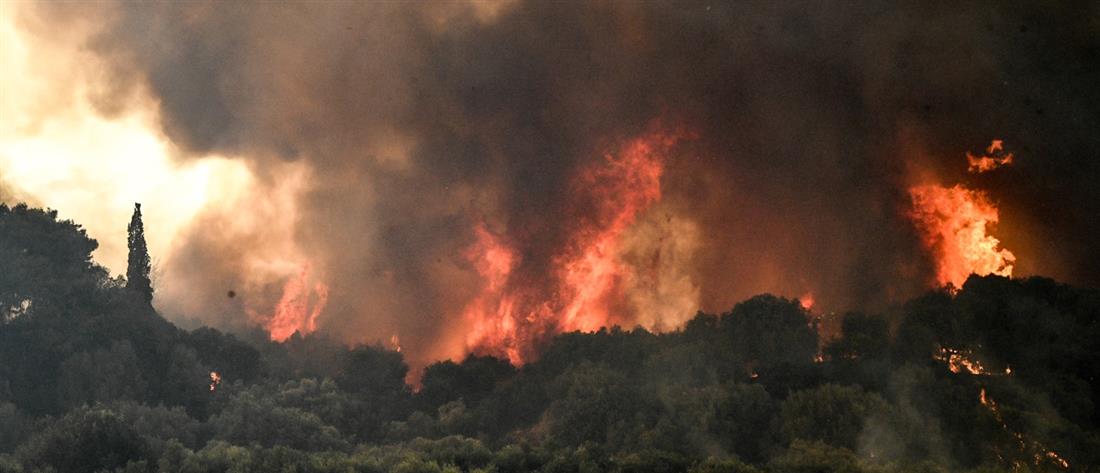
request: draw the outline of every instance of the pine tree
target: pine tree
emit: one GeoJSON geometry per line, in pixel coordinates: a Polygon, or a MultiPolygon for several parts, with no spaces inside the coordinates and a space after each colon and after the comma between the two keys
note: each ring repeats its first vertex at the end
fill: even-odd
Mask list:
{"type": "Polygon", "coordinates": [[[151,265],[144,235],[140,203],[135,203],[135,209],[130,223],[128,227],[128,265],[126,279],[126,288],[140,294],[146,303],[151,303],[153,290],[149,276],[151,265]]]}

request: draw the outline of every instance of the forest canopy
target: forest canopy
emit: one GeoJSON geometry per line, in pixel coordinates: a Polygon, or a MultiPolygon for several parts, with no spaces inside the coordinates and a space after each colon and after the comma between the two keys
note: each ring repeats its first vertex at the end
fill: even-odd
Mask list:
{"type": "MultiPolygon", "coordinates": [[[[622,327],[560,334],[542,349],[538,359],[519,367],[486,355],[428,365],[414,387],[403,354],[381,346],[347,346],[319,335],[297,335],[277,344],[260,331],[231,334],[208,328],[185,331],[162,318],[148,302],[149,287],[113,277],[91,259],[97,245],[76,222],[58,220],[56,211],[0,204],[0,471],[82,472],[229,471],[370,472],[669,471],[722,472],[1096,471],[1100,456],[1100,292],[1040,278],[972,277],[955,292],[933,291],[881,313],[843,313],[840,333],[821,337],[816,315],[793,300],[766,294],[750,298],[719,314],[699,313],[681,329],[664,333],[622,327]]],[[[147,274],[147,254],[134,274],[147,274]]]]}

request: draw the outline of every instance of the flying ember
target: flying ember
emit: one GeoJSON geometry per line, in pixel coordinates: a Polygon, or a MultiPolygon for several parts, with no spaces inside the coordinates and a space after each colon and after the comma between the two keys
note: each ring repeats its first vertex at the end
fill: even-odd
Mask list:
{"type": "Polygon", "coordinates": [[[215,371],[210,371],[209,376],[210,380],[209,389],[211,392],[215,391],[217,387],[221,382],[221,377],[219,373],[215,371]]]}
{"type": "Polygon", "coordinates": [[[969,152],[966,154],[969,166],[968,171],[972,173],[982,173],[994,170],[1002,166],[1012,165],[1014,157],[1013,153],[1005,152],[1003,148],[1003,140],[993,140],[990,145],[986,148],[986,154],[979,157],[975,156],[969,152]]]}

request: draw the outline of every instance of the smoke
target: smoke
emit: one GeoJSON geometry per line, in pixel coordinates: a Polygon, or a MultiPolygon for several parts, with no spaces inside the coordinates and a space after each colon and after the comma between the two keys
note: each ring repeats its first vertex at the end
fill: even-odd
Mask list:
{"type": "Polygon", "coordinates": [[[197,2],[130,4],[37,4],[20,14],[41,35],[77,22],[96,27],[81,46],[106,64],[89,86],[99,113],[112,117],[132,107],[153,107],[164,134],[186,159],[217,154],[245,161],[254,176],[253,190],[208,206],[175,241],[157,303],[170,314],[202,317],[208,323],[234,325],[273,313],[284,283],[307,267],[328,286],[328,302],[315,324],[353,343],[400,339],[413,364],[465,353],[463,311],[485,283],[468,255],[482,223],[517,250],[516,278],[547,279],[574,235],[576,221],[594,217],[591,203],[572,200],[580,174],[621,144],[644,134],[655,120],[693,133],[662,156],[661,199],[641,211],[617,244],[616,262],[634,268],[615,283],[621,322],[667,330],[700,309],[717,312],[754,293],[811,294],[818,308],[881,307],[924,289],[936,271],[907,218],[908,188],[929,177],[981,187],[1000,206],[999,238],[1017,257],[1016,274],[1044,274],[1086,285],[1100,284],[1100,256],[1089,238],[1100,233],[1097,191],[1100,108],[1096,4],[973,5],[772,3],[340,2],[325,4],[228,4],[197,2]],[[1016,157],[1012,168],[968,176],[965,152],[979,152],[995,137],[1016,157]]]}

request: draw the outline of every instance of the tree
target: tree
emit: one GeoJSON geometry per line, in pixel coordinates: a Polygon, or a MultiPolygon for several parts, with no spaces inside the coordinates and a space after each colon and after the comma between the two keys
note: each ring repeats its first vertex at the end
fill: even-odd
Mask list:
{"type": "Polygon", "coordinates": [[[425,409],[431,411],[450,401],[462,399],[467,406],[475,406],[491,393],[498,383],[512,376],[515,372],[515,368],[505,360],[487,356],[469,356],[459,364],[449,360],[432,364],[426,368],[422,380],[422,386],[418,396],[425,409]]]}
{"type": "Polygon", "coordinates": [[[886,320],[881,317],[854,312],[849,312],[844,317],[842,323],[842,337],[828,345],[825,350],[826,354],[832,359],[845,359],[849,360],[865,358],[872,359],[884,357],[889,349],[889,330],[886,320]]]}
{"type": "Polygon", "coordinates": [[[87,303],[91,295],[106,277],[106,272],[92,261],[91,253],[99,246],[96,240],[89,238],[81,226],[67,220],[57,220],[57,211],[30,208],[23,203],[10,208],[0,203],[0,325],[27,314],[59,313],[67,307],[78,307],[87,303]]]}
{"type": "Polygon", "coordinates": [[[720,325],[730,341],[732,347],[742,359],[761,366],[767,366],[786,363],[793,364],[811,363],[817,351],[817,335],[809,326],[807,312],[797,301],[766,294],[756,296],[738,304],[731,311],[721,316],[720,325]]]}
{"type": "Polygon", "coordinates": [[[552,445],[564,447],[577,446],[585,442],[604,444],[608,442],[608,433],[615,423],[624,421],[633,415],[638,404],[633,397],[626,376],[604,364],[595,364],[585,361],[561,374],[549,387],[555,399],[545,413],[549,440],[552,445]]]}
{"type": "Polygon", "coordinates": [[[817,388],[794,392],[782,403],[779,421],[783,432],[789,440],[821,441],[830,445],[847,448],[854,451],[858,446],[858,438],[864,427],[864,420],[874,415],[887,412],[888,403],[877,394],[864,392],[860,387],[826,384],[817,388]]]}
{"type": "Polygon", "coordinates": [[[258,397],[253,391],[244,391],[233,398],[222,412],[210,419],[209,424],[213,430],[215,440],[224,440],[236,445],[245,445],[256,443],[265,447],[284,446],[296,449],[313,450],[340,449],[346,447],[337,429],[324,423],[317,415],[296,408],[279,406],[271,397],[258,397]]]}
{"type": "Polygon", "coordinates": [[[144,400],[146,391],[146,382],[143,377],[138,359],[129,341],[114,341],[109,350],[103,349],[75,354],[63,362],[60,369],[58,385],[59,394],[64,405],[73,409],[83,404],[121,400],[144,400]]]}
{"type": "Polygon", "coordinates": [[[128,227],[128,247],[127,288],[140,294],[145,302],[151,303],[153,291],[150,278],[150,258],[145,240],[140,203],[135,203],[135,209],[128,227]]]}
{"type": "Polygon", "coordinates": [[[21,459],[28,471],[38,468],[43,469],[51,467],[56,471],[80,473],[85,472],[111,471],[124,466],[129,462],[148,458],[149,449],[145,440],[116,413],[108,409],[99,406],[74,409],[60,419],[34,435],[17,451],[16,457],[21,459]]]}

